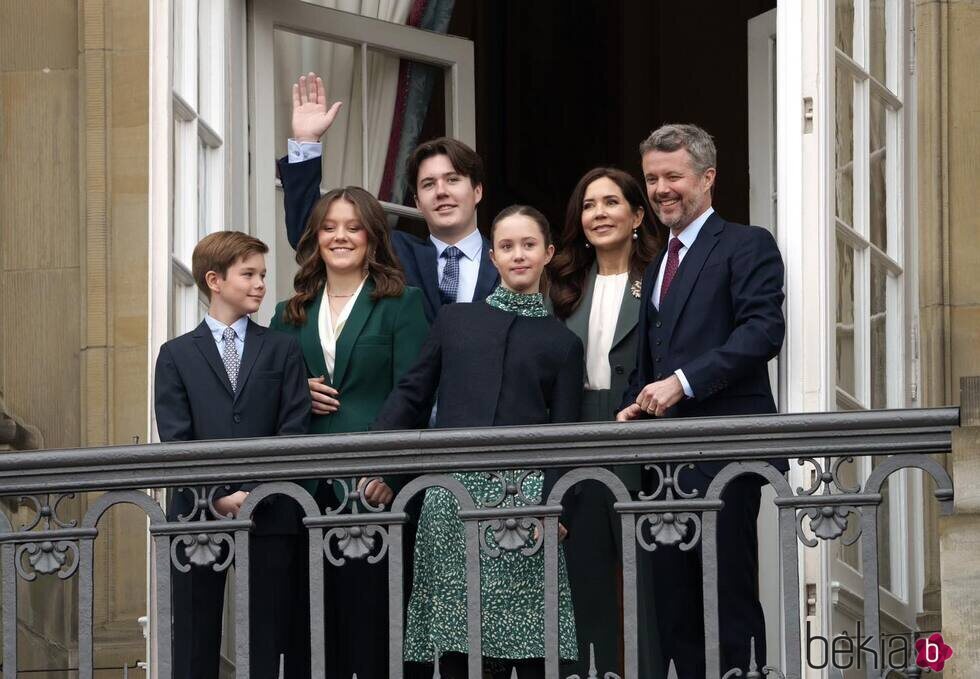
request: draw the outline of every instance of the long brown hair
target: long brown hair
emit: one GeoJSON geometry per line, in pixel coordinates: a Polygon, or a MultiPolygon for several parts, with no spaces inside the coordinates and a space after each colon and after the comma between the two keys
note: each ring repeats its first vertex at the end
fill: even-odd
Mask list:
{"type": "Polygon", "coordinates": [[[297,326],[306,323],[306,306],[322,292],[327,280],[327,269],[319,251],[318,232],[332,204],[338,200],[346,200],[352,204],[368,236],[368,243],[365,261],[367,273],[376,286],[371,298],[375,300],[387,297],[401,297],[405,287],[405,279],[391,245],[386,216],[379,202],[368,192],[361,187],[349,186],[344,188],[334,189],[321,197],[312,210],[304,232],[297,246],[295,256],[299,269],[294,278],[294,294],[285,306],[284,321],[297,326]]]}
{"type": "Polygon", "coordinates": [[[556,316],[561,319],[567,318],[575,311],[581,302],[589,270],[596,260],[595,248],[586,247],[587,242],[581,220],[585,193],[591,183],[603,177],[608,178],[619,186],[625,199],[634,212],[642,210],[643,218],[636,232],[637,238],[632,241],[629,272],[629,281],[642,280],[643,271],[663,246],[665,239],[664,230],[653,216],[642,188],[632,176],[621,170],[609,167],[598,167],[589,171],[579,180],[568,201],[563,229],[558,240],[558,251],[548,267],[550,283],[549,294],[556,316]]]}

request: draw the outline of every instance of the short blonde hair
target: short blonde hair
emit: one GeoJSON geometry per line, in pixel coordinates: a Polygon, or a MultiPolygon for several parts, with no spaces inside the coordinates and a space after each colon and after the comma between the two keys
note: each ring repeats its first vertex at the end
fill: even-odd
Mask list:
{"type": "Polygon", "coordinates": [[[206,280],[207,273],[212,270],[224,278],[229,268],[237,262],[253,254],[266,254],[269,250],[268,246],[261,240],[239,231],[219,231],[202,238],[195,247],[192,256],[192,274],[199,289],[210,299],[211,293],[206,280]]]}

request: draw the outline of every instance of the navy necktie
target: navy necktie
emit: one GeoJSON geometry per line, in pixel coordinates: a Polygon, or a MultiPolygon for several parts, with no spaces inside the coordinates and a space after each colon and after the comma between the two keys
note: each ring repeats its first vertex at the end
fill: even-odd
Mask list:
{"type": "Polygon", "coordinates": [[[440,296],[442,304],[456,303],[459,285],[459,259],[462,255],[462,251],[455,246],[450,246],[445,249],[440,257],[446,259],[441,279],[439,283],[440,296]]]}

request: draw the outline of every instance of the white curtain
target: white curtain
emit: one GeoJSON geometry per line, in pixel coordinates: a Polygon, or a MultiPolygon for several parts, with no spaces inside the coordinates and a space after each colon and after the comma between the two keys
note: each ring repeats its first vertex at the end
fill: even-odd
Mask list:
{"type": "MultiPolygon", "coordinates": [[[[314,71],[324,78],[330,102],[341,100],[344,104],[340,113],[324,139],[323,186],[328,188],[349,185],[360,185],[377,195],[383,177],[396,101],[399,76],[399,58],[369,50],[367,69],[367,96],[362,99],[362,73],[360,48],[276,31],[274,50],[275,57],[277,150],[279,156],[284,155],[291,128],[291,86],[301,74],[314,71]],[[362,130],[362,108],[364,99],[367,106],[366,129],[362,130]],[[363,141],[367,138],[367,157],[363,150],[363,141]]],[[[316,0],[313,4],[400,24],[407,23],[414,0],[316,0]]]]}

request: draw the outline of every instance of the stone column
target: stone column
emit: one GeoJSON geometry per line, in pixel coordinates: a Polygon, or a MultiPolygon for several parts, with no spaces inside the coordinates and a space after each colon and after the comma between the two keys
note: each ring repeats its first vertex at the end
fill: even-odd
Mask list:
{"type": "Polygon", "coordinates": [[[945,641],[953,648],[954,654],[942,673],[945,679],[974,679],[980,664],[980,626],[975,622],[980,614],[980,590],[977,586],[977,556],[980,552],[980,376],[961,379],[961,427],[954,431],[951,459],[954,485],[954,514],[939,519],[941,564],[942,633],[945,641]]]}

